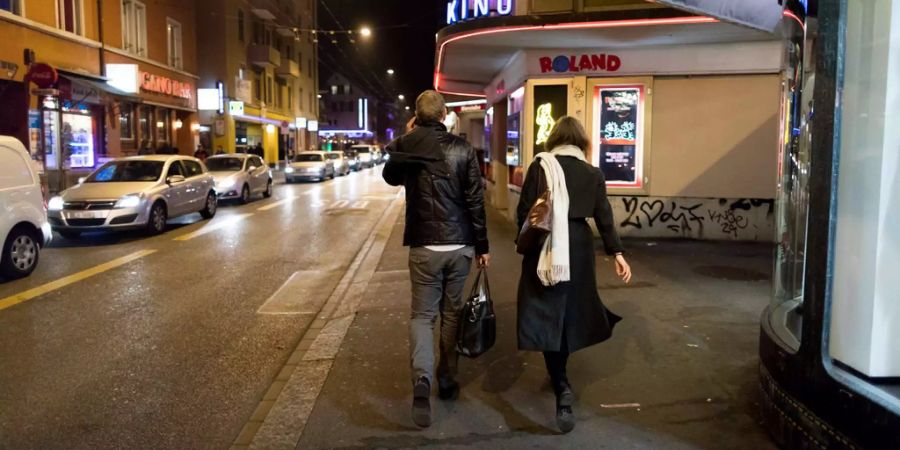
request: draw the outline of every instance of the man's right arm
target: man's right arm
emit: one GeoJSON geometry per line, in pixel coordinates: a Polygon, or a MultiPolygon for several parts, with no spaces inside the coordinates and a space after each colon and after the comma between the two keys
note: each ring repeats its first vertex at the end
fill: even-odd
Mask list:
{"type": "Polygon", "coordinates": [[[475,236],[475,250],[478,255],[485,255],[489,254],[489,244],[487,234],[486,215],[484,201],[484,193],[480,166],[477,159],[476,152],[469,146],[466,165],[467,183],[465,190],[466,201],[473,227],[475,236]]]}
{"type": "MultiPolygon", "coordinates": [[[[390,158],[384,167],[382,175],[384,180],[391,186],[399,186],[405,184],[405,171],[403,165],[395,160],[394,158],[390,158]]],[[[395,140],[386,146],[386,151],[389,155],[395,151],[397,141],[395,140]]]]}

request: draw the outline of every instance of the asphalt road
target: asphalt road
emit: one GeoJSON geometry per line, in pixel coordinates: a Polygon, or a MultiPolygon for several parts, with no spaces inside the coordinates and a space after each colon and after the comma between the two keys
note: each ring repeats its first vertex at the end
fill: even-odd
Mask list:
{"type": "Polygon", "coordinates": [[[382,183],[379,168],[316,184],[277,185],[273,198],[255,201],[247,205],[223,205],[212,222],[202,221],[197,214],[171,221],[169,232],[151,239],[139,233],[86,235],[77,241],[58,238],[42,255],[41,267],[28,279],[0,284],[0,300],[34,289],[43,294],[0,311],[0,449],[88,448],[229,448],[315,314],[261,314],[257,311],[296,272],[306,287],[336,285],[398,190],[382,183]],[[74,282],[54,290],[54,282],[75,275],[74,282]]]}

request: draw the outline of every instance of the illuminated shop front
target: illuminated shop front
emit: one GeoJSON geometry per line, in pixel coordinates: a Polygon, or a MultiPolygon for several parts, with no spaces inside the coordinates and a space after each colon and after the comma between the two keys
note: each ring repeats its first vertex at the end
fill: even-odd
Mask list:
{"type": "Polygon", "coordinates": [[[587,159],[605,172],[621,235],[636,237],[684,237],[706,239],[773,241],[775,233],[774,207],[780,124],[782,44],[778,35],[643,2],[631,2],[627,8],[573,6],[571,13],[540,14],[540,2],[511,2],[510,14],[501,14],[493,0],[486,15],[469,3],[468,14],[456,11],[438,37],[434,85],[445,94],[486,99],[491,166],[488,193],[491,203],[512,218],[527,168],[542,147],[554,122],[565,114],[581,119],[593,141],[587,159]]]}
{"type": "Polygon", "coordinates": [[[897,213],[900,209],[899,130],[891,125],[900,120],[900,69],[890,57],[900,51],[900,12],[891,2],[822,0],[788,2],[789,27],[785,31],[784,133],[779,168],[779,189],[776,212],[778,237],[772,302],[762,316],[760,341],[762,404],[767,426],[779,444],[786,448],[900,449],[900,323],[900,277],[900,246],[897,213]]]}

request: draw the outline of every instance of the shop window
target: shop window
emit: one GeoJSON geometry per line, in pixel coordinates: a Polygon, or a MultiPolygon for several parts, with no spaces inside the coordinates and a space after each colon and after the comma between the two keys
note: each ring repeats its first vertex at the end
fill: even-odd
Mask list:
{"type": "Polygon", "coordinates": [[[120,104],[119,118],[120,136],[122,140],[134,140],[135,136],[134,109],[133,105],[128,103],[120,104]]]}
{"type": "Polygon", "coordinates": [[[84,34],[84,15],[83,0],[57,0],[57,18],[58,28],[68,32],[83,36],[84,34]]]}
{"type": "Polygon", "coordinates": [[[140,111],[138,123],[139,127],[141,143],[140,149],[144,150],[152,148],[153,130],[153,107],[149,106],[143,106],[138,110],[140,111]]]}
{"type": "Polygon", "coordinates": [[[333,95],[337,95],[338,93],[338,86],[336,85],[332,85],[331,88],[331,94],[333,95]]]}
{"type": "Polygon", "coordinates": [[[545,148],[544,144],[550,136],[550,131],[558,119],[566,115],[568,110],[568,84],[556,85],[541,85],[533,85],[533,114],[534,132],[532,133],[533,141],[533,150],[535,154],[545,151],[550,150],[545,148]]]}
{"type": "Polygon", "coordinates": [[[123,49],[128,52],[143,57],[147,57],[146,7],[143,3],[133,0],[121,0],[122,17],[123,49]]]}
{"type": "Polygon", "coordinates": [[[24,16],[24,0],[0,0],[0,10],[4,10],[13,14],[24,16]]]}
{"type": "Polygon", "coordinates": [[[69,161],[69,167],[74,168],[88,168],[94,166],[94,126],[92,117],[88,114],[79,113],[70,113],[64,112],[61,117],[62,121],[60,141],[67,157],[69,161]]]}
{"type": "Polygon", "coordinates": [[[156,121],[155,125],[157,146],[159,147],[163,146],[169,142],[170,131],[171,127],[170,123],[168,110],[162,109],[157,109],[156,114],[156,121]]]}
{"type": "Polygon", "coordinates": [[[645,171],[645,138],[650,133],[646,113],[649,109],[647,93],[650,81],[631,83],[638,80],[593,80],[590,84],[593,95],[593,103],[587,126],[592,135],[592,145],[590,159],[595,166],[600,167],[606,178],[608,187],[623,189],[629,192],[646,190],[644,175],[645,171]]]}
{"type": "Polygon", "coordinates": [[[240,42],[245,42],[245,14],[243,10],[239,9],[237,14],[238,28],[238,38],[240,42]]]}
{"type": "Polygon", "coordinates": [[[182,27],[180,23],[170,18],[167,18],[167,28],[168,62],[169,65],[176,68],[181,69],[183,68],[182,48],[182,27]]]}

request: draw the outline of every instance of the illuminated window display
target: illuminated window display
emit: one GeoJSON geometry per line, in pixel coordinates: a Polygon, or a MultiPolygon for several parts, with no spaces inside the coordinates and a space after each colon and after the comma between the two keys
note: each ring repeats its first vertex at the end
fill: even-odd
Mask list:
{"type": "Polygon", "coordinates": [[[94,166],[94,157],[95,159],[94,146],[93,121],[91,116],[82,114],[62,113],[61,142],[68,158],[70,168],[89,168],[94,166]]]}
{"type": "Polygon", "coordinates": [[[545,149],[543,145],[549,137],[552,128],[556,121],[567,113],[568,105],[568,85],[562,84],[555,85],[536,85],[533,87],[534,109],[534,154],[551,149],[545,149]]]}
{"type": "Polygon", "coordinates": [[[643,150],[644,86],[638,84],[632,86],[596,86],[594,92],[593,163],[602,169],[606,177],[608,186],[630,188],[643,188],[643,150]]]}

